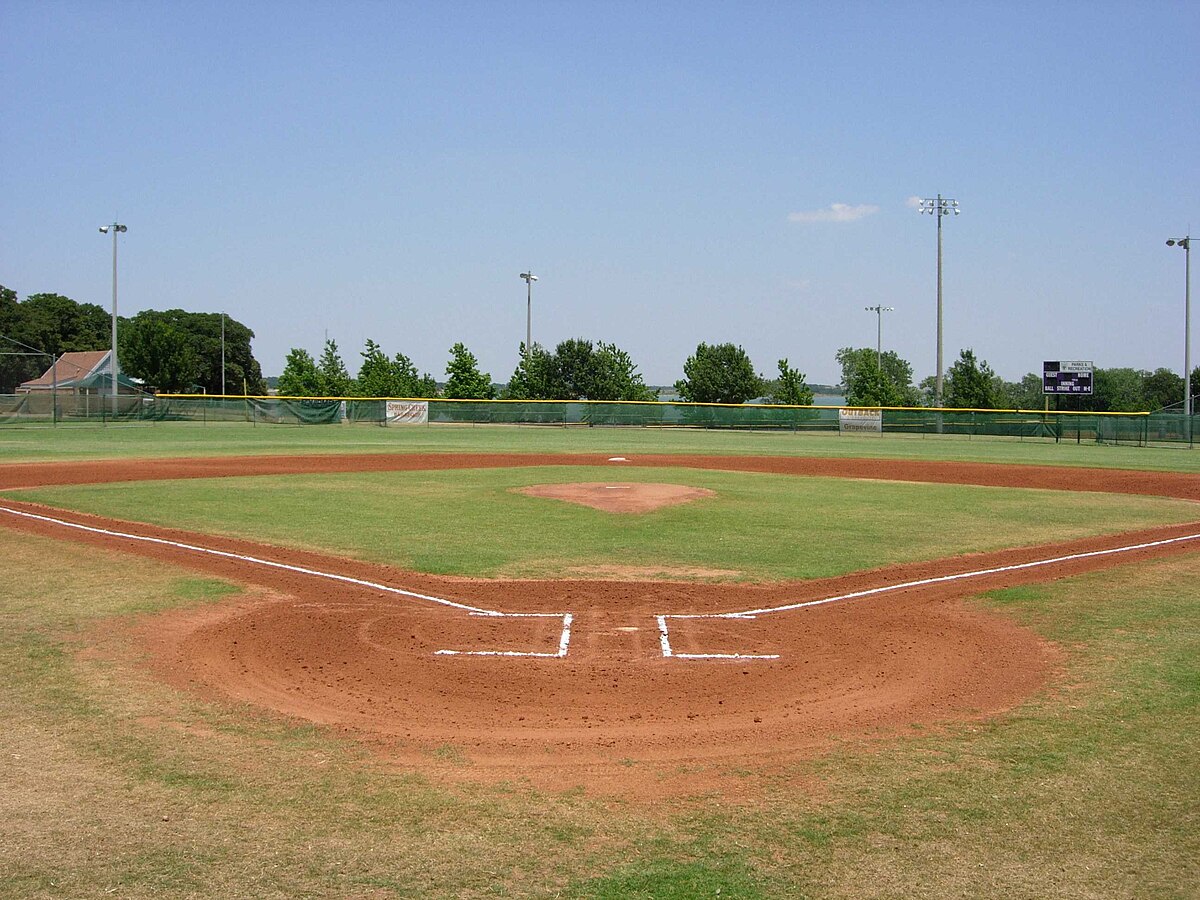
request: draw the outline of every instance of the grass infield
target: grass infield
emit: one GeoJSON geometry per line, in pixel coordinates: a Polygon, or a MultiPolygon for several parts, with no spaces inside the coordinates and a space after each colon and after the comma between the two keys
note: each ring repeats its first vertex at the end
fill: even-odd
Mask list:
{"type": "Polygon", "coordinates": [[[1058,541],[1192,520],[1200,517],[1195,503],[1152,497],[952,485],[899,483],[676,469],[545,467],[436,472],[399,472],[239,478],[233,491],[225,479],[194,479],[52,488],[7,493],[13,497],[118,518],[322,551],[431,573],[492,577],[577,577],[581,574],[640,570],[644,576],[705,570],[723,573],[718,578],[758,581],[827,577],[891,564],[1058,541]],[[606,481],[671,483],[711,489],[717,496],[641,515],[623,515],[515,493],[515,489],[533,484],[606,481]]]}

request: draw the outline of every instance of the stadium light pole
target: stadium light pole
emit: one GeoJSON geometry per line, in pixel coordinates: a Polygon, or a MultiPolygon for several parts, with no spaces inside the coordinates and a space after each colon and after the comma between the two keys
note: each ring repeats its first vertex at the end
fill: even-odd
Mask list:
{"type": "Polygon", "coordinates": [[[538,276],[534,275],[531,270],[520,274],[519,277],[525,280],[527,284],[527,337],[525,346],[526,354],[526,374],[528,378],[531,355],[531,301],[532,283],[538,280],[538,276]]]}
{"type": "Polygon", "coordinates": [[[1193,410],[1191,384],[1190,340],[1190,235],[1180,238],[1166,240],[1167,246],[1179,246],[1185,250],[1185,297],[1184,372],[1185,387],[1184,410],[1186,421],[1185,429],[1189,445],[1192,441],[1192,418],[1193,410]]]}
{"type": "Polygon", "coordinates": [[[882,372],[881,354],[882,342],[882,312],[887,311],[894,311],[894,307],[887,307],[880,305],[865,307],[866,311],[873,311],[877,313],[877,368],[882,372]]]}
{"type": "Polygon", "coordinates": [[[942,407],[944,369],[943,356],[943,330],[942,227],[942,218],[952,214],[956,217],[960,213],[958,201],[948,198],[943,198],[940,194],[935,198],[921,199],[918,207],[919,213],[935,215],[937,220],[937,338],[935,390],[935,406],[942,407]]]}
{"type": "Polygon", "coordinates": [[[99,226],[99,232],[106,234],[111,232],[113,245],[112,262],[112,306],[110,370],[112,403],[114,418],[118,411],[118,376],[117,339],[118,327],[117,323],[118,295],[117,263],[118,257],[118,235],[127,231],[127,227],[114,221],[111,225],[99,226]]]}

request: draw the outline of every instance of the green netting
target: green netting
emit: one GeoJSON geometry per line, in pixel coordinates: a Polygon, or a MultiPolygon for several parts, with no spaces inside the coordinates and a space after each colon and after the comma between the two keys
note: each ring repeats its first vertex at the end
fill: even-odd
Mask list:
{"type": "MultiPolygon", "coordinates": [[[[1200,416],[1193,416],[1191,428],[1182,413],[1122,414],[981,410],[889,409],[867,411],[856,428],[845,427],[838,407],[795,407],[791,406],[567,401],[462,401],[435,399],[424,401],[402,401],[398,405],[411,413],[414,404],[429,424],[492,424],[608,427],[615,426],[843,432],[868,439],[871,433],[926,436],[1129,444],[1192,444],[1200,432],[1200,416]]],[[[56,411],[50,395],[41,393],[0,397],[0,424],[129,421],[241,422],[300,425],[360,423],[406,427],[395,422],[396,409],[387,399],[245,397],[215,397],[191,395],[119,396],[115,411],[110,397],[93,394],[59,394],[56,411]]]]}

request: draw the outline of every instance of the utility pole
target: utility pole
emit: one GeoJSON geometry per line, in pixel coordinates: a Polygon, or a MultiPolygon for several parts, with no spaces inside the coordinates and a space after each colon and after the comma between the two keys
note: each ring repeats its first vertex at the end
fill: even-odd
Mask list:
{"type": "Polygon", "coordinates": [[[113,241],[112,262],[112,308],[110,374],[111,380],[112,411],[115,419],[118,412],[118,370],[117,345],[118,327],[117,320],[118,298],[118,279],[117,275],[118,251],[118,235],[127,231],[127,227],[114,221],[111,225],[99,226],[100,233],[111,233],[113,241]]]}
{"type": "Polygon", "coordinates": [[[960,213],[958,200],[943,198],[940,194],[935,198],[922,199],[918,207],[920,213],[935,215],[937,220],[937,334],[935,392],[935,407],[942,407],[944,372],[943,345],[943,280],[942,276],[943,264],[942,217],[952,214],[957,217],[960,213]]]}

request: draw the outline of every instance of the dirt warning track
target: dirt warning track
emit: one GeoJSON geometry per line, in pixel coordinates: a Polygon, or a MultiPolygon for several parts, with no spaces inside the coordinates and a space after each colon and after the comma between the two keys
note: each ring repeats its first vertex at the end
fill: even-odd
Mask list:
{"type": "MultiPolygon", "coordinates": [[[[835,736],[895,731],[908,725],[984,717],[1010,708],[1046,682],[1059,655],[1056,648],[1006,618],[969,607],[961,599],[984,589],[1048,580],[1126,562],[1200,550],[1200,523],[914,564],[817,581],[756,586],[646,581],[492,581],[440,578],[330,556],[83,515],[0,499],[0,525],[150,557],[252,586],[241,601],[149,618],[136,628],[154,671],[170,683],[218,699],[239,701],[342,730],[406,764],[438,769],[430,748],[452,747],[463,778],[525,778],[541,786],[627,791],[633,781],[650,795],[727,787],[720,773],[754,759],[762,767],[815,751],[835,736]]],[[[1200,479],[1188,475],[860,460],[662,456],[636,459],[619,465],[679,466],[779,473],[1114,491],[1200,499],[1200,479]]],[[[366,456],[147,461],[0,467],[0,486],[303,472],[467,468],[507,465],[605,465],[597,456],[366,456]]]]}

